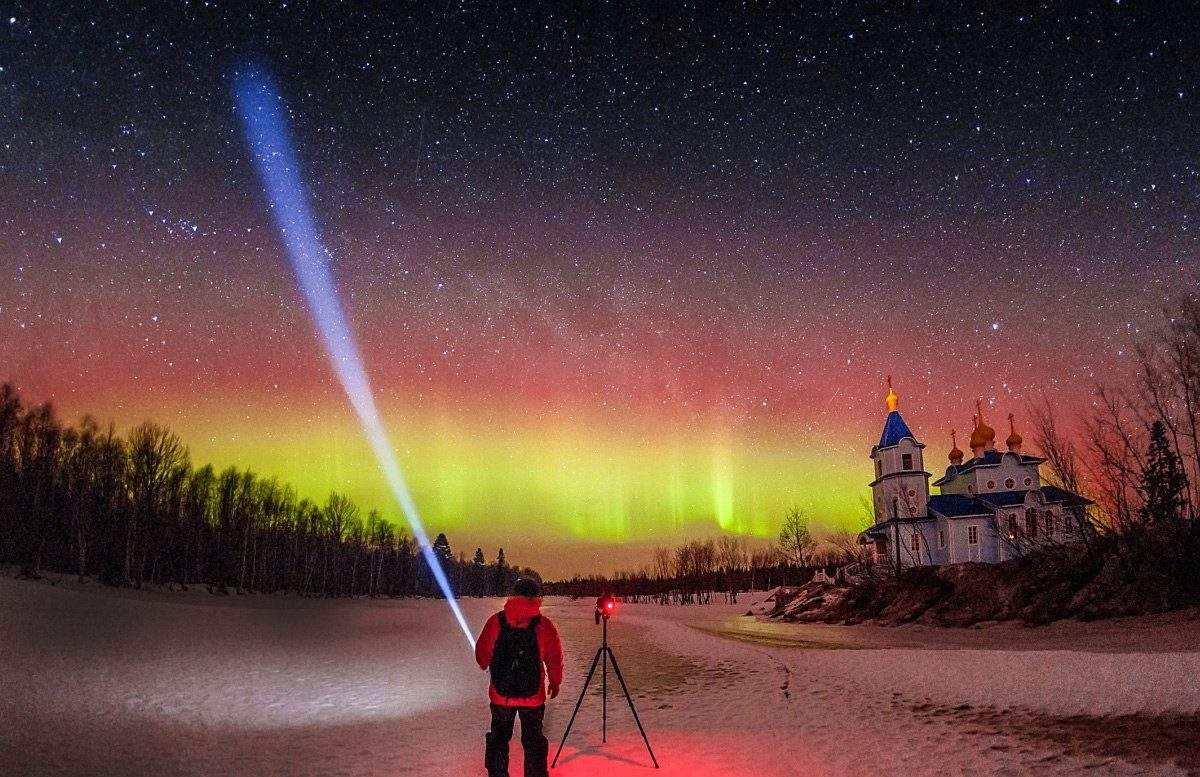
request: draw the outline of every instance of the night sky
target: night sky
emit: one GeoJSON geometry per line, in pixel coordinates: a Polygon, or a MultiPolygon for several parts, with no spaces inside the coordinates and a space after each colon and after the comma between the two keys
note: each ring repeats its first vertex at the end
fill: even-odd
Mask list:
{"type": "Polygon", "coordinates": [[[1199,15],[1188,4],[1081,3],[1068,10],[1021,4],[876,4],[815,11],[784,5],[564,4],[272,4],[193,2],[127,6],[0,4],[0,375],[73,421],[86,411],[124,426],[152,417],[180,433],[198,463],[247,465],[321,499],[333,488],[399,517],[321,348],[284,256],[232,106],[231,78],[250,63],[271,71],[282,88],[317,217],[390,432],[430,527],[464,546],[504,544],[510,557],[554,575],[639,562],[648,544],[725,531],[768,537],[793,503],[828,527],[858,526],[871,470],[866,457],[883,421],[884,376],[892,373],[906,419],[926,444],[927,469],[943,468],[951,427],[966,428],[978,396],[997,429],[1043,394],[1067,412],[1085,405],[1097,380],[1119,380],[1131,367],[1131,347],[1165,303],[1197,284],[1199,15]]]}

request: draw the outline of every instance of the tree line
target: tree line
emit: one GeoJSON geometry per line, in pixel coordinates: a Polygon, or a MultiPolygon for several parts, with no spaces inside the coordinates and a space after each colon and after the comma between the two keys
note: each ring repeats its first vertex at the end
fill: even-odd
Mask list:
{"type": "Polygon", "coordinates": [[[736,603],[739,593],[807,583],[820,571],[832,572],[838,567],[858,560],[860,552],[854,534],[835,533],[819,541],[810,533],[807,516],[799,508],[793,508],[784,516],[777,541],[772,543],[728,535],[691,540],[675,546],[659,546],[654,549],[651,561],[639,568],[619,571],[612,575],[576,576],[570,579],[545,583],[547,593],[577,598],[612,594],[626,601],[650,601],[666,604],[708,604],[718,595],[727,603],[736,603]]]}
{"type": "MultiPolygon", "coordinates": [[[[372,509],[365,514],[346,496],[332,493],[323,505],[298,496],[292,487],[246,469],[193,466],[186,445],[168,428],[148,421],[119,436],[113,424],[102,426],[86,415],[76,427],[60,423],[49,403],[27,407],[12,385],[0,385],[0,562],[17,564],[24,576],[36,577],[47,571],[94,577],[112,585],[180,587],[203,585],[213,592],[285,592],[323,596],[434,596],[441,595],[413,537],[372,509]]],[[[507,591],[520,573],[537,577],[535,571],[511,567],[500,549],[495,561],[488,562],[479,548],[469,562],[463,554],[455,556],[445,535],[440,533],[432,547],[458,595],[496,595],[507,591]]]]}
{"type": "Polygon", "coordinates": [[[1120,582],[1151,608],[1164,609],[1200,602],[1200,300],[1190,295],[1167,307],[1159,325],[1135,347],[1137,372],[1126,385],[1099,384],[1092,408],[1064,422],[1045,400],[1035,411],[1035,442],[1048,461],[1049,475],[1059,486],[1094,499],[1097,508],[1075,559],[1069,560],[1082,572],[1120,582]],[[1077,438],[1068,432],[1069,425],[1083,431],[1077,438]]]}

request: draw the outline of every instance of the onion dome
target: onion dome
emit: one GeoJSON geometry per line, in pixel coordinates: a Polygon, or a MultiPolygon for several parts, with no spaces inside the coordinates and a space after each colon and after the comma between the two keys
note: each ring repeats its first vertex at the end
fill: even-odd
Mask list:
{"type": "Polygon", "coordinates": [[[977,402],[978,413],[975,417],[975,426],[970,439],[970,446],[973,450],[986,448],[992,445],[995,439],[995,432],[991,427],[987,425],[984,419],[982,410],[981,401],[977,402]]]}
{"type": "Polygon", "coordinates": [[[1006,444],[1009,450],[1015,452],[1019,451],[1023,443],[1023,439],[1015,430],[1014,415],[1010,413],[1008,417],[1010,424],[1010,434],[1006,440],[1006,444]]]}
{"type": "Polygon", "coordinates": [[[964,452],[957,447],[956,438],[956,431],[952,429],[950,433],[952,440],[952,448],[949,453],[949,461],[954,465],[959,465],[963,462],[964,452]]]}
{"type": "Polygon", "coordinates": [[[888,390],[885,400],[889,411],[886,418],[883,432],[876,448],[887,448],[898,444],[902,439],[907,438],[916,439],[897,409],[899,400],[892,387],[890,375],[888,381],[888,390]]]}

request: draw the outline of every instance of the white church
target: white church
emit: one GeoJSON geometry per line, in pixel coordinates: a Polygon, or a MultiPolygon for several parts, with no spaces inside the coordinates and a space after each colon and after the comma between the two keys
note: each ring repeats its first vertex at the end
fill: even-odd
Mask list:
{"type": "Polygon", "coordinates": [[[899,401],[889,379],[886,400],[888,411],[881,438],[870,454],[876,470],[872,483],[874,524],[860,535],[860,542],[873,545],[876,562],[894,567],[950,564],[973,561],[993,563],[1012,558],[1041,543],[1069,542],[1083,529],[1088,499],[1040,481],[1039,467],[1046,459],[1024,453],[1011,416],[1005,452],[996,451],[994,430],[986,424],[979,405],[970,439],[972,458],[965,461],[952,429],[949,463],[944,475],[933,482],[941,492],[932,496],[928,485],[932,474],[924,470],[923,444],[917,440],[897,409],[899,401]]]}

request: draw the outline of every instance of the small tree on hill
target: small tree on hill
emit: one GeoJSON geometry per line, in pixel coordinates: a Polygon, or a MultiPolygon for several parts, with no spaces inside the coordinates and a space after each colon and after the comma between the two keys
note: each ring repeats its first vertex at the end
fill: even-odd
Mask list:
{"type": "Polygon", "coordinates": [[[1142,524],[1147,527],[1157,529],[1171,529],[1179,525],[1186,514],[1187,478],[1180,459],[1171,446],[1167,438],[1166,428],[1161,420],[1156,420],[1152,426],[1146,466],[1143,475],[1141,490],[1144,500],[1139,512],[1142,524]]]}
{"type": "Polygon", "coordinates": [[[1160,606],[1173,607],[1191,602],[1200,591],[1200,575],[1196,575],[1197,557],[1200,552],[1200,531],[1189,521],[1188,500],[1188,481],[1182,462],[1170,443],[1166,426],[1162,421],[1155,421],[1151,427],[1149,444],[1139,490],[1142,502],[1137,512],[1137,526],[1128,528],[1123,539],[1126,549],[1125,572],[1129,579],[1138,581],[1142,586],[1143,599],[1161,602],[1160,606]]]}
{"type": "Polygon", "coordinates": [[[802,567],[808,564],[812,551],[816,544],[808,528],[808,520],[804,513],[798,508],[792,508],[785,517],[779,535],[779,548],[781,556],[791,565],[802,567]]]}

